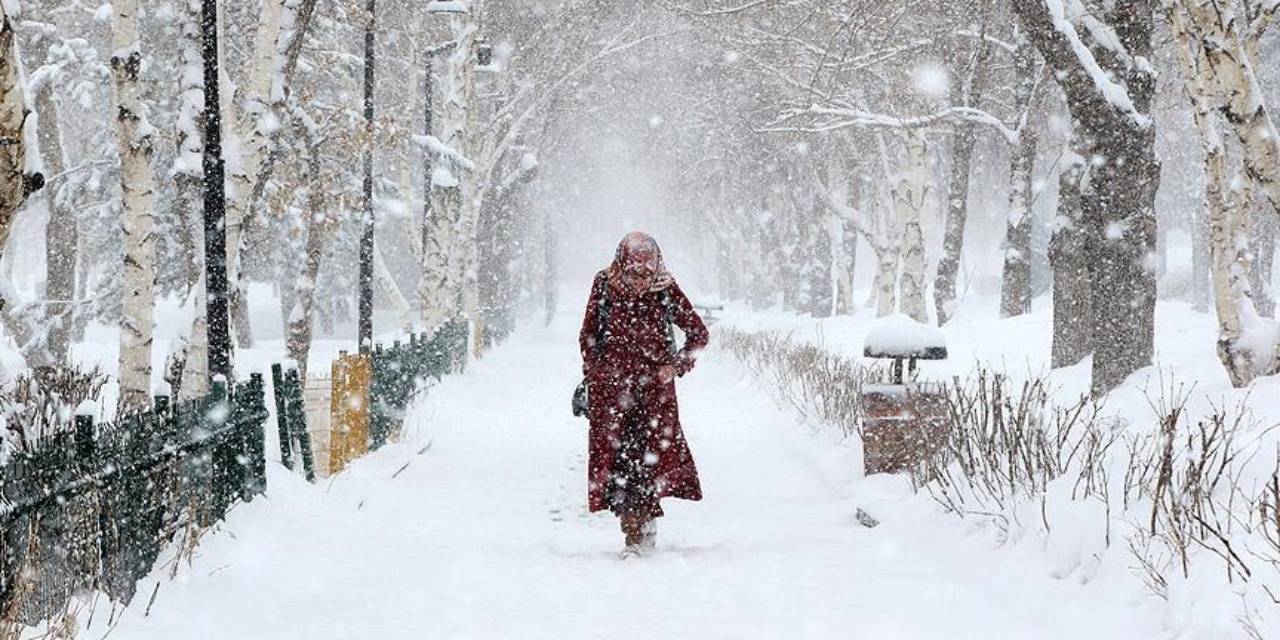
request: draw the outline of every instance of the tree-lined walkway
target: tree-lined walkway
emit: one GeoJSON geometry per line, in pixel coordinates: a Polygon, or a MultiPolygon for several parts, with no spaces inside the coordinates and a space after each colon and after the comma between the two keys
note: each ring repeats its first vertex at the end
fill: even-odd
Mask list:
{"type": "MultiPolygon", "coordinates": [[[[177,582],[163,581],[148,618],[141,618],[147,598],[138,598],[113,635],[131,640],[201,638],[380,638],[983,638],[1152,638],[1128,603],[1108,601],[1105,590],[1055,580],[1011,554],[989,551],[985,536],[969,536],[923,507],[892,507],[883,525],[871,530],[856,525],[853,493],[890,492],[889,483],[840,484],[817,470],[845,465],[759,392],[726,357],[712,351],[681,385],[683,419],[702,475],[707,499],[697,504],[669,501],[655,556],[620,561],[621,535],[612,516],[584,513],[586,423],[569,417],[568,394],[576,380],[575,327],[568,318],[549,330],[527,329],[461,376],[445,381],[409,422],[407,438],[358,463],[327,486],[308,486],[279,472],[271,479],[269,498],[237,509],[224,530],[205,539],[192,566],[181,568],[177,582]]],[[[153,579],[139,586],[149,594],[153,579]]]]}

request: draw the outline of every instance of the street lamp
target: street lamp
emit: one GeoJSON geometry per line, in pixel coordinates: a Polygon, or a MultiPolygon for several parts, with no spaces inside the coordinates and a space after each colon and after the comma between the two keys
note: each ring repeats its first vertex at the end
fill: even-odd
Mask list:
{"type": "Polygon", "coordinates": [[[204,140],[202,161],[204,180],[205,285],[206,291],[207,359],[210,380],[220,376],[229,382],[232,376],[231,343],[229,334],[228,289],[226,246],[224,163],[221,145],[221,121],[219,91],[217,0],[202,0],[201,29],[203,63],[204,107],[202,115],[204,140]]]}
{"type": "Polygon", "coordinates": [[[373,279],[374,245],[373,175],[374,121],[374,82],[375,16],[376,0],[367,0],[366,11],[364,85],[364,112],[366,131],[364,166],[362,233],[359,247],[358,342],[360,353],[368,353],[372,351],[373,279]]]}

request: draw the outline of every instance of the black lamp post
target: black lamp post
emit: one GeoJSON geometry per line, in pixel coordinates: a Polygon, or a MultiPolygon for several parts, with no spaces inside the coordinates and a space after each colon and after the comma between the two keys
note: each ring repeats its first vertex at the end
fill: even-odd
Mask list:
{"type": "Polygon", "coordinates": [[[364,112],[366,131],[366,142],[364,158],[364,166],[362,232],[359,248],[359,271],[358,330],[359,350],[362,354],[371,352],[373,340],[372,322],[373,308],[374,217],[373,194],[374,100],[375,0],[367,0],[366,11],[364,82],[364,112]]]}
{"type": "Polygon", "coordinates": [[[203,64],[204,106],[202,114],[204,143],[202,160],[204,197],[205,278],[206,296],[207,356],[210,378],[222,377],[229,381],[232,373],[232,350],[229,332],[225,212],[225,169],[222,154],[218,59],[217,0],[202,0],[201,28],[203,64]]]}

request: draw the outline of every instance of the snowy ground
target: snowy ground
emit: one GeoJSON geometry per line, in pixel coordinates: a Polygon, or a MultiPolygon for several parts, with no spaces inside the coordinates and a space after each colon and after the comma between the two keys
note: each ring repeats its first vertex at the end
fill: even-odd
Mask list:
{"type": "MultiPolygon", "coordinates": [[[[206,638],[791,638],[1091,638],[1164,638],[1157,601],[1131,588],[1123,566],[1104,567],[1085,588],[1076,579],[1053,579],[1042,555],[997,550],[989,535],[942,515],[895,478],[858,478],[858,452],[776,408],[728,357],[712,351],[680,387],[683,417],[707,495],[701,504],[669,501],[655,556],[624,561],[616,557],[622,537],[612,516],[584,513],[586,423],[569,417],[569,393],[577,380],[576,319],[567,314],[550,329],[526,328],[465,374],[445,380],[415,409],[404,440],[370,456],[327,484],[310,486],[272,464],[268,497],[236,508],[222,528],[205,539],[195,560],[171,582],[161,568],[138,589],[142,595],[161,585],[148,616],[142,596],[120,618],[112,636],[132,640],[206,638]],[[854,515],[860,505],[885,521],[875,529],[860,527],[854,515]]],[[[97,614],[94,630],[104,631],[106,616],[97,614]]]]}

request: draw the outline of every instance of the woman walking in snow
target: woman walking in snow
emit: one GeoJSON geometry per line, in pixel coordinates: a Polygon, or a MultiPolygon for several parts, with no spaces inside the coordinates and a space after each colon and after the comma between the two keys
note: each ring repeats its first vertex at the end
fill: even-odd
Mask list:
{"type": "Polygon", "coordinates": [[[674,379],[692,370],[696,355],[710,339],[705,325],[665,267],[656,241],[646,233],[634,232],[622,238],[611,265],[595,276],[580,334],[580,345],[588,391],[587,415],[590,422],[588,480],[590,511],[610,510],[619,517],[626,544],[624,554],[631,555],[654,549],[656,538],[655,518],[664,515],[658,500],[666,496],[699,501],[702,496],[694,462],[680,425],[674,379]],[[684,347],[676,348],[673,324],[685,333],[684,347]]]}

